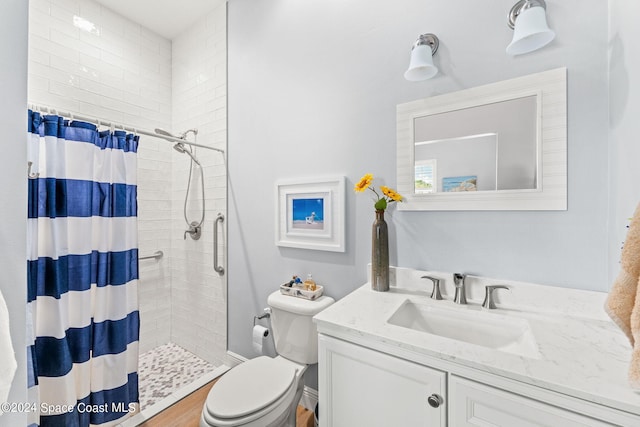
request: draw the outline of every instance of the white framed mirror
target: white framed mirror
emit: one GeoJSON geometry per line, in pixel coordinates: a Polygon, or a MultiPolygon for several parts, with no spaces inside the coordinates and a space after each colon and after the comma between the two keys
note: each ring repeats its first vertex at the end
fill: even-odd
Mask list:
{"type": "Polygon", "coordinates": [[[566,67],[397,105],[397,185],[399,193],[405,197],[405,203],[398,204],[399,210],[567,210],[567,110],[566,67]]]}

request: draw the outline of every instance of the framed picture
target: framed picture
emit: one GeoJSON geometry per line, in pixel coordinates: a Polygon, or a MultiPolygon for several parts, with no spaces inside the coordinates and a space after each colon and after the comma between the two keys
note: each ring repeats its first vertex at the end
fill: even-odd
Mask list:
{"type": "Polygon", "coordinates": [[[278,246],[341,252],[345,252],[345,234],[344,230],[345,214],[345,204],[344,197],[345,177],[324,179],[308,179],[292,181],[281,181],[277,183],[276,242],[278,246]]]}
{"type": "Polygon", "coordinates": [[[443,178],[443,192],[456,192],[477,191],[477,176],[473,176],[469,176],[447,177],[443,178]]]}

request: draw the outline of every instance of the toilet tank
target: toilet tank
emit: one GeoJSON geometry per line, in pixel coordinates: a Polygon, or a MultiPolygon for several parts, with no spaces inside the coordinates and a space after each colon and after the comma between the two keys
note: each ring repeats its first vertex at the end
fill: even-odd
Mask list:
{"type": "Polygon", "coordinates": [[[295,362],[303,364],[313,364],[318,362],[318,335],[316,326],[312,319],[314,315],[318,313],[335,302],[333,298],[326,296],[322,296],[313,301],[281,294],[277,291],[269,295],[267,302],[271,309],[271,324],[276,350],[279,355],[295,362]]]}

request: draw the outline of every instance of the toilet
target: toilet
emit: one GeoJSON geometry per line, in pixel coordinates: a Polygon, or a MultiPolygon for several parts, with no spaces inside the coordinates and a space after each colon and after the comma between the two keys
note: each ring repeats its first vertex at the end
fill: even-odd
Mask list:
{"type": "Polygon", "coordinates": [[[295,427],[297,406],[302,394],[304,383],[303,377],[308,365],[318,363],[318,336],[316,327],[312,320],[313,316],[332,304],[335,300],[324,295],[313,301],[284,295],[277,291],[269,295],[267,302],[271,309],[271,325],[277,354],[275,358],[261,356],[247,361],[233,368],[220,378],[212,388],[206,400],[201,416],[200,427],[230,427],[234,426],[253,427],[295,427]]]}

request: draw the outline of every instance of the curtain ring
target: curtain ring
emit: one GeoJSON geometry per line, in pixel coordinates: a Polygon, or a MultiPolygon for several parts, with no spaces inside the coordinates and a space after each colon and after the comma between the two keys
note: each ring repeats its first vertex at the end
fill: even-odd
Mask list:
{"type": "Polygon", "coordinates": [[[39,172],[32,172],[32,170],[33,162],[29,161],[27,162],[28,166],[28,171],[27,171],[29,180],[30,179],[37,179],[39,176],[39,172]]]}

